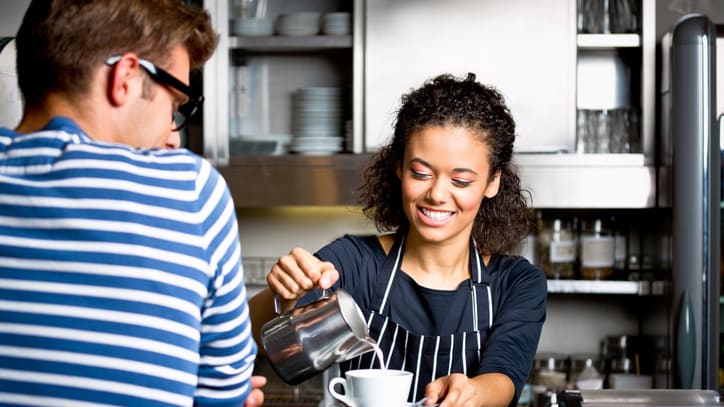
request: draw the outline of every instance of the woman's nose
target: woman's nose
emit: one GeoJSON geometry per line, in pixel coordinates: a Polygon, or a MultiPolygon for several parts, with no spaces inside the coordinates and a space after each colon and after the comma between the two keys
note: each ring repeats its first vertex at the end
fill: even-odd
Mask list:
{"type": "Polygon", "coordinates": [[[440,178],[435,178],[429,188],[427,194],[427,199],[433,202],[438,203],[445,202],[446,197],[448,192],[447,189],[447,183],[440,178]]]}

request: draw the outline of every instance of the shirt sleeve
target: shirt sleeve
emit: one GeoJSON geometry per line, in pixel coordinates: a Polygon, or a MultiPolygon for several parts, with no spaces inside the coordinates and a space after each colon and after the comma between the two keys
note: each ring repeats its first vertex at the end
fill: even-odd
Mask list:
{"type": "Polygon", "coordinates": [[[483,351],[481,367],[477,373],[502,373],[510,377],[515,386],[516,394],[511,405],[515,405],[530,372],[537,348],[546,313],[547,282],[544,274],[536,267],[521,257],[510,257],[501,262],[501,267],[491,281],[494,307],[494,321],[483,351]]]}
{"type": "MultiPolygon", "coordinates": [[[[359,305],[366,308],[370,306],[379,269],[384,261],[385,255],[380,246],[377,237],[373,235],[358,236],[346,234],[318,250],[314,255],[322,260],[332,262],[341,276],[332,289],[345,288],[359,305]]],[[[317,290],[304,298],[305,302],[319,297],[321,293],[317,290]]]]}
{"type": "Polygon", "coordinates": [[[194,406],[243,405],[251,389],[250,378],[252,374],[258,347],[252,337],[246,291],[241,264],[241,250],[238,235],[237,221],[232,200],[226,184],[216,171],[212,169],[211,184],[215,186],[210,190],[208,202],[202,210],[208,210],[208,227],[204,227],[205,237],[209,242],[210,271],[213,275],[209,288],[209,294],[202,309],[200,333],[200,360],[198,372],[198,383],[195,395],[194,406]]]}

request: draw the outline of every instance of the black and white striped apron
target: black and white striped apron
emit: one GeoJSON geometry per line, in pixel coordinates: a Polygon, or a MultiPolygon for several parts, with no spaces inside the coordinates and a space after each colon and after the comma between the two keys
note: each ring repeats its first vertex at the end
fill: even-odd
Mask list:
{"type": "MultiPolygon", "coordinates": [[[[489,275],[483,267],[475,245],[471,242],[470,268],[472,275],[469,286],[472,299],[473,331],[459,333],[443,336],[431,336],[419,335],[409,332],[387,317],[389,308],[389,298],[400,267],[406,239],[403,234],[398,236],[384,264],[372,297],[371,309],[362,309],[367,318],[370,336],[376,340],[384,355],[386,368],[411,371],[414,375],[409,402],[417,401],[424,396],[425,385],[437,378],[456,373],[475,375],[480,365],[481,351],[493,320],[492,298],[489,283],[489,275]]],[[[353,369],[380,367],[374,351],[340,364],[341,373],[353,369]]]]}

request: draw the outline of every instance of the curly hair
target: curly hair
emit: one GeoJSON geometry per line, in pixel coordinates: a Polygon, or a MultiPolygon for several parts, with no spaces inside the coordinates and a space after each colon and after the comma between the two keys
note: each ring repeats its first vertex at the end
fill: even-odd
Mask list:
{"type": "Polygon", "coordinates": [[[455,126],[469,128],[489,148],[490,180],[500,171],[500,189],[495,197],[483,200],[474,222],[472,236],[477,243],[481,253],[487,255],[510,252],[529,233],[535,229],[533,210],[528,205],[529,192],[522,189],[517,170],[511,162],[515,137],[515,123],[502,95],[495,89],[478,83],[471,72],[466,78],[457,78],[449,74],[444,74],[428,80],[419,88],[403,95],[394,125],[393,139],[373,156],[371,164],[364,170],[364,183],[360,189],[359,202],[365,215],[375,222],[378,231],[392,231],[410,226],[402,204],[401,182],[396,172],[403,162],[405,151],[410,135],[427,126],[455,126]]]}

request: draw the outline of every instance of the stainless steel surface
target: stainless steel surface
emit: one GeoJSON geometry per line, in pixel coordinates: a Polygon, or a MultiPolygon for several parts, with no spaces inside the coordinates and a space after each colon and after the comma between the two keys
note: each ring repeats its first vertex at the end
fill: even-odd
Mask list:
{"type": "Polygon", "coordinates": [[[204,6],[208,11],[211,17],[213,26],[219,35],[218,49],[204,66],[203,73],[203,83],[205,99],[203,110],[203,155],[216,165],[225,166],[229,164],[229,144],[230,131],[229,120],[230,112],[228,92],[229,88],[229,67],[230,61],[228,49],[229,45],[229,2],[225,0],[204,0],[204,6]]]}
{"type": "MultiPolygon", "coordinates": [[[[632,94],[640,93],[642,154],[631,154],[633,159],[604,154],[588,154],[573,158],[548,153],[520,159],[522,181],[534,192],[532,205],[542,208],[643,208],[656,206],[657,169],[654,165],[654,144],[655,12],[655,0],[642,0],[642,34],[576,35],[575,21],[576,1],[563,0],[519,7],[506,1],[440,3],[379,0],[356,0],[353,5],[354,31],[351,37],[353,98],[353,152],[358,153],[375,149],[391,132],[391,120],[401,94],[438,71],[477,71],[480,80],[497,86],[507,97],[516,118],[520,135],[516,143],[518,147],[529,150],[556,145],[572,151],[575,143],[575,69],[577,53],[586,49],[630,49],[629,54],[641,53],[640,91],[632,89],[632,94]],[[441,52],[451,44],[460,44],[456,31],[467,25],[478,27],[464,35],[472,38],[465,52],[459,53],[451,46],[449,52],[462,55],[463,61],[452,58],[435,58],[435,66],[428,57],[430,48],[441,52]],[[440,27],[433,34],[420,23],[432,16],[437,21],[454,21],[447,31],[440,27]],[[389,64],[391,58],[400,60],[400,51],[426,58],[419,63],[389,64]],[[471,62],[469,49],[473,49],[478,62],[471,62]],[[526,71],[517,76],[510,66],[526,71]],[[506,42],[488,41],[489,38],[506,38],[506,42]],[[445,35],[456,37],[455,41],[444,42],[445,35]],[[498,55],[494,65],[486,55],[498,55]],[[394,39],[401,47],[389,47],[394,39]],[[456,18],[440,19],[450,13],[456,18]]],[[[361,183],[365,159],[354,154],[337,157],[229,157],[228,98],[228,52],[217,52],[204,70],[204,90],[208,98],[204,111],[204,153],[224,172],[238,207],[262,207],[296,205],[353,205],[356,201],[355,190],[361,183]]],[[[250,41],[228,36],[226,0],[206,0],[206,4],[222,34],[220,50],[239,47],[270,49],[292,47],[310,48],[348,46],[349,40],[324,39],[321,45],[317,39],[254,39],[250,41]]],[[[663,168],[659,183],[666,190],[666,174],[663,168]]],[[[274,121],[277,125],[288,120],[282,117],[274,121]]]]}
{"type": "Polygon", "coordinates": [[[362,173],[371,156],[366,155],[342,154],[327,156],[307,156],[297,155],[232,157],[230,166],[218,168],[228,184],[236,206],[246,208],[296,205],[303,206],[315,205],[320,206],[340,206],[355,205],[357,198],[357,190],[362,184],[362,173]]]}
{"type": "MultiPolygon", "coordinates": [[[[516,154],[514,161],[519,168],[523,186],[533,193],[533,206],[539,208],[641,208],[654,207],[656,202],[656,168],[645,164],[646,156],[639,154],[516,154]]],[[[237,207],[244,208],[298,205],[339,206],[356,205],[357,191],[363,181],[363,171],[372,156],[368,154],[342,154],[329,156],[302,156],[296,155],[231,157],[230,166],[218,168],[228,183],[237,207]]]]}
{"type": "MultiPolygon", "coordinates": [[[[673,240],[672,293],[673,306],[677,309],[686,295],[691,299],[691,312],[677,312],[672,315],[671,327],[693,327],[693,341],[678,341],[679,347],[673,351],[679,363],[674,369],[674,376],[679,378],[676,388],[718,389],[718,328],[720,209],[720,156],[716,112],[715,26],[706,16],[692,15],[681,20],[674,26],[670,49],[663,49],[670,57],[670,111],[663,114],[670,114],[673,167],[673,215],[672,236],[673,240]],[[696,366],[692,377],[682,374],[688,370],[688,366],[696,366]],[[693,321],[679,321],[688,315],[693,315],[693,321]],[[691,361],[682,357],[689,354],[691,361]]],[[[671,333],[676,337],[683,335],[680,331],[671,333]]]]}
{"type": "Polygon", "coordinates": [[[352,37],[340,35],[331,36],[327,35],[307,36],[286,36],[275,35],[271,36],[251,37],[231,37],[228,44],[233,48],[244,48],[250,51],[302,51],[335,48],[352,48],[352,37]]]}
{"type": "Polygon", "coordinates": [[[352,123],[353,141],[352,152],[356,154],[365,152],[364,141],[365,128],[364,116],[364,105],[365,95],[364,91],[365,75],[364,66],[365,56],[364,29],[366,20],[364,11],[365,7],[365,0],[355,0],[353,3],[353,100],[352,113],[352,123]]]}
{"type": "Polygon", "coordinates": [[[316,301],[283,314],[266,323],[261,329],[261,342],[271,366],[282,380],[289,384],[298,384],[324,371],[334,363],[341,362],[372,350],[368,341],[368,332],[362,313],[353,299],[345,290],[339,289],[328,297],[316,301]]]}
{"type": "Polygon", "coordinates": [[[600,280],[547,280],[547,291],[551,293],[590,294],[604,294],[637,295],[641,296],[650,295],[662,295],[668,291],[660,289],[658,290],[651,288],[656,285],[667,285],[667,281],[616,281],[612,280],[608,281],[600,280]]]}
{"type": "Polygon", "coordinates": [[[609,390],[566,390],[559,398],[560,406],[571,407],[591,406],[600,407],[616,407],[632,405],[643,407],[655,406],[662,407],[686,407],[704,406],[709,407],[722,406],[718,392],[710,390],[653,389],[635,390],[609,390]]]}
{"type": "MultiPolygon", "coordinates": [[[[204,0],[203,4],[211,16],[212,23],[219,35],[218,49],[203,68],[203,90],[206,100],[203,111],[203,155],[218,167],[230,166],[230,105],[229,101],[231,53],[235,59],[233,63],[246,63],[253,87],[247,93],[249,105],[255,107],[243,123],[253,136],[263,134],[289,134],[291,129],[290,98],[286,97],[289,92],[305,86],[346,86],[352,82],[351,55],[355,40],[349,36],[318,36],[310,38],[293,38],[278,36],[251,39],[232,37],[229,33],[229,0],[204,0]],[[340,52],[348,53],[342,58],[335,57],[340,52]],[[246,58],[237,58],[240,52],[246,58]]],[[[344,2],[318,0],[301,2],[270,2],[267,15],[272,18],[283,12],[298,10],[331,10],[344,2]]],[[[355,98],[358,91],[353,89],[355,98]]],[[[358,7],[355,0],[354,9],[358,7]]]]}
{"type": "Polygon", "coordinates": [[[514,161],[518,166],[523,187],[529,189],[532,194],[532,205],[537,208],[639,208],[656,207],[656,167],[646,164],[647,158],[642,154],[517,154],[514,161]]]}

